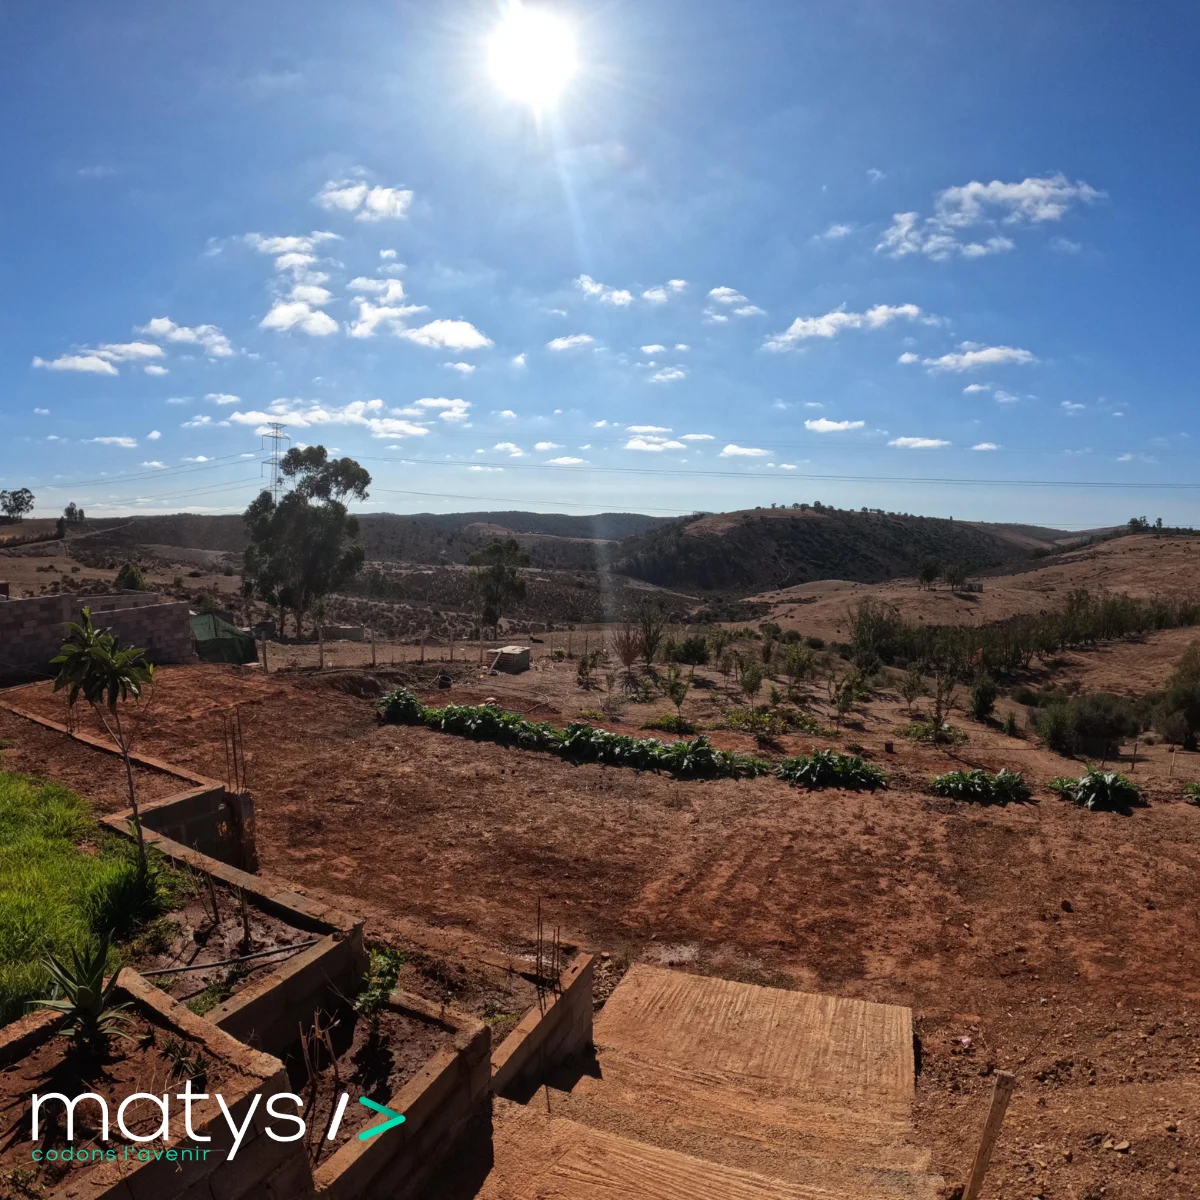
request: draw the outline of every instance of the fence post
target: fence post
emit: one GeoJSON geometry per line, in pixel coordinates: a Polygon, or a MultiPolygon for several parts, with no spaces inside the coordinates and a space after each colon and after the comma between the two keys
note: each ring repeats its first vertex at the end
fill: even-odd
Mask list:
{"type": "Polygon", "coordinates": [[[265,630],[262,636],[262,644],[263,666],[264,675],[269,673],[267,642],[265,630]]]}
{"type": "Polygon", "coordinates": [[[1015,1077],[1011,1072],[997,1071],[992,1094],[980,1144],[976,1153],[968,1182],[962,1196],[962,1200],[975,1200],[979,1197],[992,1155],[1015,1084],[1015,1077]]]}
{"type": "Polygon", "coordinates": [[[371,634],[371,643],[372,667],[376,667],[376,637],[374,629],[372,627],[371,634]]]}
{"type": "Polygon", "coordinates": [[[324,670],[324,655],[323,628],[318,624],[319,663],[319,670],[324,670]]]}
{"type": "Polygon", "coordinates": [[[425,638],[423,634],[420,640],[420,663],[424,665],[425,659],[425,638]]]}

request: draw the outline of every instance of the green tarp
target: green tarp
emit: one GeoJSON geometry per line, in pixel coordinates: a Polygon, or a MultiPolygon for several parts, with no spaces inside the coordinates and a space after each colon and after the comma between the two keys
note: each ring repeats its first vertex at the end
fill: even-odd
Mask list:
{"type": "Polygon", "coordinates": [[[257,661],[257,647],[253,635],[237,628],[216,614],[210,613],[201,613],[190,618],[190,624],[195,638],[197,654],[202,661],[243,664],[257,661]]]}

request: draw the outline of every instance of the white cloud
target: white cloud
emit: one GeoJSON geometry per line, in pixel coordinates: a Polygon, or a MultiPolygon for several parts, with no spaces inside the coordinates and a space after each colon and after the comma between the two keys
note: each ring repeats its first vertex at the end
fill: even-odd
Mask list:
{"type": "Polygon", "coordinates": [[[796,470],[797,468],[796,464],[781,463],[779,465],[780,469],[787,470],[796,470]]]}
{"type": "Polygon", "coordinates": [[[209,401],[218,405],[225,405],[241,403],[241,398],[237,395],[226,393],[207,393],[204,398],[209,401]]]}
{"type": "Polygon", "coordinates": [[[683,343],[676,343],[674,349],[678,352],[688,352],[690,349],[690,345],[683,343]]]}
{"type": "Polygon", "coordinates": [[[160,377],[165,376],[169,374],[169,369],[163,366],[155,364],[151,364],[143,367],[144,373],[151,376],[160,377]]]}
{"type": "Polygon", "coordinates": [[[562,449],[565,448],[560,444],[549,441],[538,441],[534,447],[535,451],[545,452],[562,449]]]}
{"type": "Polygon", "coordinates": [[[314,199],[316,203],[327,210],[354,213],[357,220],[373,222],[406,218],[413,198],[412,190],[377,186],[372,187],[360,181],[343,180],[339,181],[328,181],[314,199]]]}
{"type": "Polygon", "coordinates": [[[732,443],[725,446],[721,452],[719,457],[763,457],[769,455],[770,451],[763,449],[742,447],[732,443]]]}
{"type": "Polygon", "coordinates": [[[888,445],[900,448],[913,449],[920,449],[941,448],[951,445],[948,441],[923,437],[899,437],[889,441],[888,445]]]}
{"type": "Polygon", "coordinates": [[[1075,415],[1085,410],[1086,404],[1064,401],[1061,404],[1062,409],[1069,415],[1075,415]]]}
{"type": "Polygon", "coordinates": [[[1024,349],[1006,346],[988,346],[977,343],[963,342],[958,352],[945,354],[935,359],[925,359],[923,363],[935,372],[963,372],[985,366],[993,366],[1006,364],[1027,365],[1039,361],[1032,353],[1024,349]]]}
{"type": "Polygon", "coordinates": [[[403,281],[396,279],[382,279],[360,276],[351,280],[347,286],[350,291],[371,293],[380,297],[381,303],[388,305],[398,305],[405,299],[405,293],[403,281]]]}
{"type": "Polygon", "coordinates": [[[112,363],[96,354],[89,353],[78,355],[63,355],[56,359],[48,361],[36,356],[32,359],[32,367],[52,370],[102,374],[114,376],[120,374],[112,363]]]}
{"type": "Polygon", "coordinates": [[[524,368],[526,365],[526,355],[524,351],[511,358],[511,365],[516,368],[524,368]]]}
{"type": "Polygon", "coordinates": [[[806,429],[814,432],[823,433],[857,430],[864,428],[864,420],[849,420],[835,421],[822,417],[814,419],[807,419],[804,424],[806,429]]]}
{"type": "Polygon", "coordinates": [[[626,430],[631,434],[664,434],[672,432],[671,428],[652,425],[629,425],[626,430]]]}
{"type": "Polygon", "coordinates": [[[200,428],[212,425],[212,418],[207,415],[197,414],[189,421],[182,424],[181,428],[200,428]]]}
{"type": "Polygon", "coordinates": [[[660,305],[666,303],[671,295],[683,292],[687,286],[686,281],[679,279],[671,279],[664,285],[655,286],[644,290],[641,297],[651,304],[660,305]]]}
{"type": "Polygon", "coordinates": [[[919,355],[910,351],[906,351],[899,356],[897,360],[898,364],[907,365],[919,361],[919,355]]]}
{"type": "Polygon", "coordinates": [[[337,332],[339,323],[326,313],[318,309],[312,309],[309,304],[301,300],[287,301],[277,300],[272,308],[260,323],[260,328],[275,330],[282,332],[297,329],[311,336],[327,336],[337,332]]]}
{"type": "Polygon", "coordinates": [[[996,389],[994,393],[994,397],[997,402],[1003,404],[1013,404],[1019,402],[1020,397],[1001,389],[996,389]]]}
{"type": "Polygon", "coordinates": [[[360,338],[373,337],[378,329],[382,327],[399,336],[405,328],[404,323],[408,317],[416,313],[427,311],[427,307],[419,305],[374,304],[360,297],[357,302],[359,307],[358,319],[348,325],[347,332],[351,337],[360,338]]]}
{"type": "Polygon", "coordinates": [[[457,423],[465,421],[469,415],[470,403],[461,398],[421,398],[410,408],[392,410],[393,415],[423,418],[428,416],[430,412],[437,412],[439,419],[451,423],[457,423]]]}
{"type": "Polygon", "coordinates": [[[422,346],[459,351],[469,351],[493,346],[493,342],[470,322],[463,320],[437,319],[417,328],[397,330],[397,335],[422,346]]]}
{"type": "Polygon", "coordinates": [[[997,444],[990,442],[982,442],[971,446],[972,451],[994,451],[1000,448],[997,444]]]}
{"type": "Polygon", "coordinates": [[[123,448],[136,448],[137,444],[137,439],[127,436],[103,436],[87,439],[93,443],[117,446],[123,448]]]}
{"type": "Polygon", "coordinates": [[[666,346],[659,344],[650,344],[639,347],[643,353],[649,355],[653,355],[665,352],[666,346]]]}
{"type": "Polygon", "coordinates": [[[397,438],[407,436],[425,436],[429,431],[427,426],[414,421],[393,416],[384,416],[385,405],[381,399],[351,402],[341,407],[328,407],[315,401],[281,399],[270,404],[265,412],[258,410],[230,413],[230,419],[233,423],[265,428],[269,422],[280,422],[295,428],[314,428],[329,425],[354,425],[366,427],[375,438],[397,438]]]}
{"type": "Polygon", "coordinates": [[[730,306],[747,302],[747,298],[735,289],[727,286],[719,286],[711,289],[708,294],[710,300],[720,304],[730,306]]]}
{"type": "Polygon", "coordinates": [[[547,463],[553,465],[578,465],[588,461],[581,458],[569,456],[562,456],[547,460],[547,463]]]}
{"type": "Polygon", "coordinates": [[[500,467],[478,465],[472,465],[467,468],[473,472],[489,473],[496,472],[502,472],[504,468],[500,467]]]}
{"type": "Polygon", "coordinates": [[[182,458],[181,461],[187,463],[204,463],[210,461],[209,457],[202,455],[192,456],[182,458]]]}
{"type": "Polygon", "coordinates": [[[503,409],[505,410],[500,410],[494,414],[506,420],[513,420],[517,419],[518,414],[514,411],[510,409],[503,409]]]}
{"type": "Polygon", "coordinates": [[[933,215],[923,219],[918,212],[897,213],[875,249],[896,258],[919,253],[939,262],[955,257],[976,258],[1009,251],[1016,245],[1003,231],[1060,220],[1074,205],[1091,204],[1105,195],[1082,180],[1073,183],[1060,173],[1052,176],[1029,177],[1020,182],[976,181],[946,189],[936,195],[933,215]]]}
{"type": "Polygon", "coordinates": [[[986,384],[973,383],[966,386],[963,390],[964,394],[974,394],[992,391],[992,385],[986,384]]]}
{"type": "Polygon", "coordinates": [[[296,283],[289,293],[290,299],[302,302],[317,309],[332,299],[332,293],[327,289],[321,286],[309,283],[296,283]]]}
{"type": "Polygon", "coordinates": [[[820,402],[806,401],[803,406],[809,409],[821,410],[825,407],[823,403],[820,402]]]}
{"type": "Polygon", "coordinates": [[[229,340],[216,325],[206,324],[193,327],[181,326],[168,317],[154,317],[144,326],[137,328],[135,332],[144,333],[171,343],[201,346],[208,357],[219,358],[233,356],[233,350],[229,340]]]}
{"type": "Polygon", "coordinates": [[[557,337],[546,344],[548,349],[555,351],[563,351],[594,344],[594,339],[588,334],[575,334],[557,337]]]}
{"type": "Polygon", "coordinates": [[[397,256],[397,251],[394,249],[381,249],[379,252],[379,256],[381,260],[388,261],[395,260],[397,256]]]}
{"type": "Polygon", "coordinates": [[[156,460],[150,460],[148,461],[143,461],[140,465],[143,467],[158,469],[166,469],[166,463],[156,460]]]}
{"type": "Polygon", "coordinates": [[[582,273],[575,281],[576,286],[586,295],[596,298],[603,302],[619,307],[626,307],[631,304],[633,298],[631,292],[625,289],[616,289],[598,282],[588,275],[582,273]]]}
{"type": "Polygon", "coordinates": [[[627,450],[656,453],[671,450],[682,450],[686,448],[685,444],[679,440],[653,435],[637,435],[629,438],[623,448],[627,450]]]}
{"type": "Polygon", "coordinates": [[[795,319],[786,331],[769,337],[763,345],[766,350],[781,352],[792,350],[801,341],[812,338],[832,338],[844,330],[861,328],[874,329],[881,328],[898,319],[931,321],[917,305],[909,303],[900,305],[876,305],[864,312],[853,312],[840,308],[818,317],[795,319]]]}
{"type": "Polygon", "coordinates": [[[50,410],[45,408],[35,407],[33,411],[35,415],[45,416],[50,415],[50,410]]]}
{"type": "Polygon", "coordinates": [[[468,375],[472,373],[476,370],[476,365],[463,362],[446,362],[441,365],[448,369],[454,370],[464,375],[468,375]]]}
{"type": "Polygon", "coordinates": [[[604,419],[602,419],[592,422],[592,428],[602,428],[608,425],[608,421],[604,419]]]}
{"type": "Polygon", "coordinates": [[[161,432],[157,430],[153,430],[146,435],[146,440],[151,441],[159,440],[161,437],[161,432]]]}
{"type": "Polygon", "coordinates": [[[715,435],[695,433],[681,435],[681,440],[685,442],[712,441],[715,435]]]}
{"type": "Polygon", "coordinates": [[[867,169],[867,176],[871,183],[876,183],[887,177],[886,174],[881,170],[872,167],[867,169]]]}
{"type": "Polygon", "coordinates": [[[189,401],[190,397],[171,397],[166,399],[165,403],[169,405],[181,405],[185,404],[189,401]]]}
{"type": "Polygon", "coordinates": [[[493,447],[494,450],[501,451],[509,453],[512,458],[523,457],[524,453],[519,446],[509,440],[496,443],[493,447]]]}
{"type": "Polygon", "coordinates": [[[828,227],[823,234],[819,235],[820,238],[832,241],[844,239],[854,231],[854,226],[846,223],[834,223],[828,227]]]}
{"type": "Polygon", "coordinates": [[[749,304],[740,306],[733,310],[735,315],[740,317],[759,316],[766,315],[766,310],[752,304],[749,304]]]}
{"type": "Polygon", "coordinates": [[[687,373],[685,369],[678,367],[664,367],[650,376],[650,382],[661,383],[675,382],[684,379],[687,373]]]}

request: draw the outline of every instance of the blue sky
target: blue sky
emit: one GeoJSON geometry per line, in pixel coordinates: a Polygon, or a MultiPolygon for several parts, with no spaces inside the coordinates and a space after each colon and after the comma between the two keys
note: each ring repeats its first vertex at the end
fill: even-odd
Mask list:
{"type": "Polygon", "coordinates": [[[92,513],[240,510],[259,487],[263,422],[281,420],[294,442],[319,442],[361,459],[376,479],[367,509],[402,512],[517,507],[574,512],[617,507],[668,514],[800,500],[1082,528],[1145,514],[1200,525],[1194,480],[1195,308],[1200,88],[1193,72],[1200,18],[1194,4],[871,2],[820,4],[655,0],[554,6],[575,40],[578,69],[556,104],[539,113],[496,86],[486,49],[506,10],[498,3],[111,4],[1,5],[4,188],[0,273],[8,300],[0,356],[0,487],[32,486],[46,515],[73,499],[92,513]]]}

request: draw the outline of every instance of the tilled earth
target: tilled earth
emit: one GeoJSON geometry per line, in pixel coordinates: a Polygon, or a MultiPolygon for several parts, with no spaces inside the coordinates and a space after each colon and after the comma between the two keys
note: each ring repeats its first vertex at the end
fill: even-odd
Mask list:
{"type": "MultiPolygon", "coordinates": [[[[989,1182],[990,1194],[1007,1197],[1151,1197],[1200,1195],[1200,960],[1198,956],[1200,811],[1181,802],[1178,779],[1153,778],[1149,806],[1126,816],[1075,810],[1040,787],[1032,804],[988,809],[928,795],[927,777],[952,765],[946,752],[905,744],[891,733],[901,710],[882,700],[839,742],[789,736],[780,751],[859,741],[890,771],[891,787],[877,794],[796,791],[776,780],[693,782],[563,761],[413,728],[377,725],[370,702],[309,676],[272,676],[216,666],[163,670],[140,748],[203,774],[223,775],[222,711],[240,703],[263,869],[335,897],[344,908],[391,912],[506,949],[529,948],[539,898],[547,925],[615,959],[639,958],[739,979],[911,1005],[921,1041],[918,1118],[938,1168],[952,1185],[966,1177],[995,1068],[1015,1070],[1020,1082],[989,1182]]],[[[490,696],[542,719],[567,719],[569,690],[533,673],[520,679],[465,680],[440,697],[472,702],[490,696]]],[[[1022,768],[1039,784],[1075,765],[962,720],[972,733],[959,762],[1022,768]]],[[[0,735],[18,743],[5,754],[52,775],[86,750],[5,720],[0,735]]],[[[96,770],[96,787],[67,779],[107,807],[121,799],[96,770]]],[[[48,691],[24,689],[18,702],[53,717],[48,691]]],[[[714,733],[717,745],[751,750],[742,734],[714,733]]]]}

